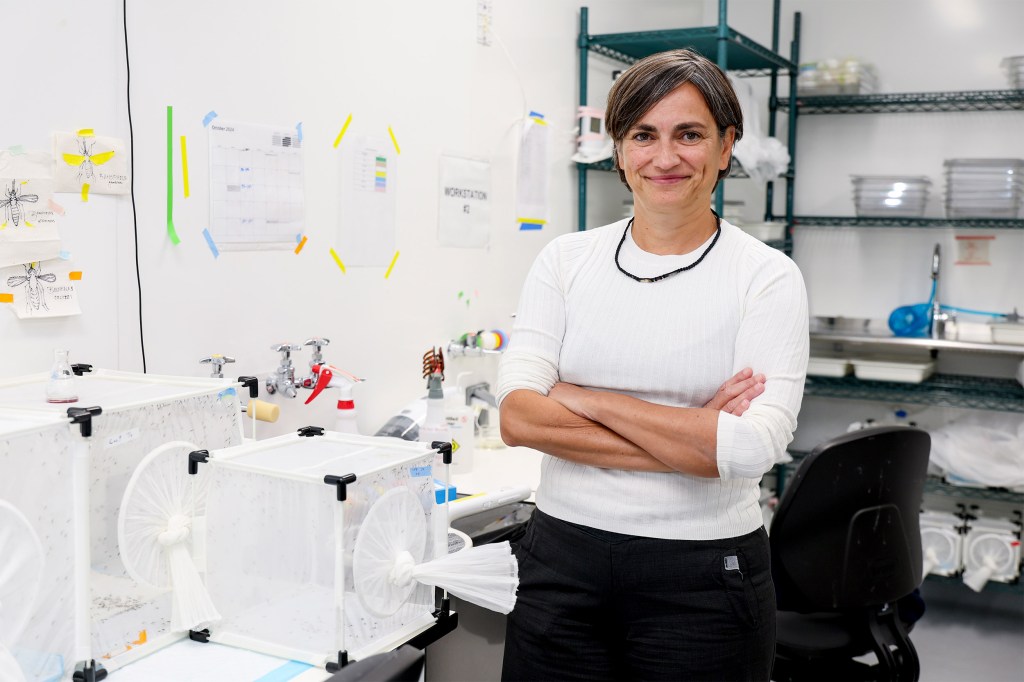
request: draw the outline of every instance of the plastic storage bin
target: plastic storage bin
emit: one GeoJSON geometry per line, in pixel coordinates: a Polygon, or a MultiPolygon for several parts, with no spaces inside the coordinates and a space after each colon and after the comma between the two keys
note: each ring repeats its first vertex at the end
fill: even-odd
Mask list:
{"type": "Polygon", "coordinates": [[[949,159],[944,162],[946,187],[945,207],[947,218],[1016,218],[1024,201],[1024,159],[949,159]]]}
{"type": "Polygon", "coordinates": [[[1024,55],[1018,56],[1007,57],[1002,60],[1000,64],[1006,74],[1008,82],[1009,88],[1014,89],[1024,89],[1024,55]]]}
{"type": "Polygon", "coordinates": [[[932,375],[934,371],[934,362],[928,361],[917,361],[893,358],[862,358],[851,360],[857,379],[909,383],[920,383],[932,375]]]}
{"type": "Polygon", "coordinates": [[[434,624],[434,589],[418,583],[385,609],[374,591],[365,588],[365,548],[373,545],[383,517],[377,511],[397,496],[410,502],[414,521],[405,525],[406,517],[388,517],[386,532],[423,534],[417,564],[444,554],[447,542],[444,516],[435,502],[433,467],[436,454],[427,444],[388,438],[330,433],[307,438],[292,434],[222,450],[211,450],[208,463],[198,466],[198,478],[208,478],[209,492],[206,502],[206,577],[209,594],[223,620],[210,626],[211,640],[322,666],[344,649],[353,660],[391,649],[434,624]],[[354,473],[356,479],[345,486],[345,502],[339,501],[336,486],[325,484],[325,476],[343,476],[354,473]]]}
{"type": "Polygon", "coordinates": [[[851,175],[854,190],[853,193],[856,215],[863,217],[921,217],[924,213],[932,181],[924,176],[851,175]]]}
{"type": "MultiPolygon", "coordinates": [[[[226,447],[242,443],[242,421],[236,383],[225,379],[170,377],[98,369],[75,379],[80,400],[71,404],[48,404],[44,396],[49,372],[0,381],[0,407],[27,420],[45,418],[61,420],[75,448],[80,448],[84,468],[74,471],[69,457],[45,468],[0,469],[0,483],[9,481],[39,493],[37,504],[61,508],[68,496],[65,487],[73,485],[78,506],[67,518],[75,520],[63,541],[71,548],[81,538],[87,539],[75,578],[77,598],[90,593],[92,598],[76,603],[78,611],[63,611],[59,617],[75,624],[78,650],[65,667],[86,659],[95,659],[111,670],[186,634],[170,632],[170,595],[143,587],[127,573],[118,550],[117,517],[128,480],[139,463],[151,450],[169,441],[180,440],[209,443],[211,447],[226,447]],[[91,418],[91,436],[83,437],[79,426],[69,426],[68,408],[99,406],[103,412],[91,418]]],[[[41,628],[58,628],[56,612],[36,613],[41,628]]],[[[8,460],[5,467],[17,466],[8,460]]]]}

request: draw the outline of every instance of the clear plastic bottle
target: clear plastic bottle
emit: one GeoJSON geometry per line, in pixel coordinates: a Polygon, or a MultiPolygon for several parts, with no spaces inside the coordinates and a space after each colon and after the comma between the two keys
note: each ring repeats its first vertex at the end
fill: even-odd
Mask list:
{"type": "Polygon", "coordinates": [[[69,350],[57,349],[46,388],[46,398],[48,403],[70,403],[77,402],[78,395],[75,383],[75,376],[69,362],[69,350]]]}

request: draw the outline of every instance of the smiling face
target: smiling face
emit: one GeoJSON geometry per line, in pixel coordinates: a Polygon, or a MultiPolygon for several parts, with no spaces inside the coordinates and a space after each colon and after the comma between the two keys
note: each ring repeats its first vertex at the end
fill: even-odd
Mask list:
{"type": "Polygon", "coordinates": [[[696,211],[705,212],[711,203],[711,197],[720,172],[728,167],[735,133],[731,126],[721,135],[709,108],[697,87],[687,82],[674,89],[639,118],[617,146],[618,162],[633,193],[636,212],[685,214],[696,211]]]}

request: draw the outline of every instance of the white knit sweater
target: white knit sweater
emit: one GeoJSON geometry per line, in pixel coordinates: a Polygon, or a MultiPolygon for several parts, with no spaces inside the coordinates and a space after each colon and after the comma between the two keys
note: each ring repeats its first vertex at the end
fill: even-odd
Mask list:
{"type": "MultiPolygon", "coordinates": [[[[546,395],[556,381],[629,395],[649,402],[680,407],[703,407],[727,378],[746,366],[767,376],[765,391],[740,418],[720,412],[717,431],[718,479],[708,479],[677,473],[651,473],[597,468],[545,455],[536,500],[541,511],[563,520],[619,533],[671,539],[702,540],[728,538],[749,533],[762,525],[759,497],[759,478],[782,457],[795,429],[803,392],[809,345],[806,292],[801,274],[792,260],[722,220],[721,238],[699,266],[655,283],[639,283],[618,272],[613,255],[627,224],[624,220],[606,227],[559,236],[543,249],[526,278],[508,350],[500,363],[498,401],[520,388],[546,395]]],[[[694,262],[711,240],[685,256],[659,256],[642,251],[628,234],[618,259],[625,270],[641,277],[655,276],[694,262]]]]}

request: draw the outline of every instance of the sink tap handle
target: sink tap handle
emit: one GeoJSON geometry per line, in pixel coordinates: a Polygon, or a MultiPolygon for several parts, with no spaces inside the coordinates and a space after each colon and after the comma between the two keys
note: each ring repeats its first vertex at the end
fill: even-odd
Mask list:
{"type": "Polygon", "coordinates": [[[313,355],[310,361],[310,368],[323,363],[322,348],[327,347],[330,343],[330,339],[319,337],[313,337],[305,341],[303,345],[308,346],[313,346],[313,355]]]}
{"type": "Polygon", "coordinates": [[[199,360],[201,364],[211,364],[211,377],[218,378],[223,378],[223,368],[225,364],[234,363],[235,359],[229,356],[218,354],[213,354],[210,356],[199,360]]]}
{"type": "Polygon", "coordinates": [[[281,343],[279,344],[275,344],[271,346],[271,350],[272,350],[282,353],[282,365],[286,366],[291,364],[291,353],[297,351],[301,350],[302,346],[297,344],[285,343],[281,343]]]}

